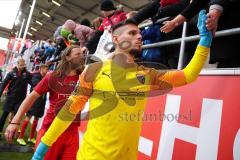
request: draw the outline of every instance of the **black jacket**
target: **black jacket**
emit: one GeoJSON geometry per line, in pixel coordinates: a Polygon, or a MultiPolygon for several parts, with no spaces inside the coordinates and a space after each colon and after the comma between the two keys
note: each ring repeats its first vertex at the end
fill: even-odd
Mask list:
{"type": "Polygon", "coordinates": [[[231,9],[232,6],[235,5],[239,4],[239,0],[211,0],[210,3],[210,5],[217,4],[222,6],[225,11],[231,9]]]}
{"type": "Polygon", "coordinates": [[[0,96],[1,96],[4,90],[9,83],[7,94],[7,99],[11,99],[13,101],[17,101],[22,100],[26,97],[27,89],[27,85],[30,84],[31,84],[31,74],[26,70],[21,71],[21,72],[15,67],[14,69],[7,74],[0,87],[0,96]]]}
{"type": "MultiPolygon", "coordinates": [[[[46,98],[46,94],[43,95],[36,100],[30,109],[27,113],[29,115],[34,116],[39,118],[43,116],[45,108],[46,98]]],[[[34,72],[36,73],[32,73],[31,83],[32,83],[30,91],[32,92],[34,88],[42,79],[43,78],[41,74],[39,73],[41,72],[34,72]]]]}
{"type": "Polygon", "coordinates": [[[94,32],[92,37],[87,41],[86,47],[88,48],[89,52],[89,54],[94,54],[97,48],[97,46],[101,37],[103,34],[103,32],[99,30],[98,30],[94,32]]]}
{"type": "Polygon", "coordinates": [[[190,0],[181,0],[177,3],[161,7],[160,4],[159,0],[154,0],[153,2],[149,4],[138,12],[132,19],[139,24],[140,23],[145,20],[149,18],[153,18],[154,21],[161,18],[168,17],[174,17],[181,13],[181,11],[183,15],[187,17],[193,17],[193,16],[195,13],[194,8],[199,5],[201,9],[201,7],[206,4],[207,0],[193,0],[193,4],[189,7],[190,0]],[[194,10],[194,13],[190,13],[193,12],[194,10]],[[189,9],[184,9],[187,8],[189,9]]]}
{"type": "MultiPolygon", "coordinates": [[[[227,36],[223,37],[217,37],[213,39],[213,42],[211,47],[210,62],[213,63],[217,61],[219,61],[220,62],[218,66],[219,67],[227,67],[225,68],[232,67],[240,67],[240,59],[239,61],[240,55],[238,51],[239,49],[240,34],[236,34],[236,35],[227,36]]],[[[218,29],[216,30],[222,30],[240,27],[240,17],[239,19],[240,11],[240,1],[238,0],[212,0],[210,4],[218,4],[222,6],[223,8],[223,12],[219,20],[218,25],[218,29]]]]}
{"type": "Polygon", "coordinates": [[[222,6],[223,8],[223,12],[219,20],[218,26],[218,30],[228,29],[233,28],[240,27],[240,20],[239,16],[240,12],[240,1],[238,0],[211,0],[210,3],[210,5],[217,4],[222,6]]]}
{"type": "MultiPolygon", "coordinates": [[[[207,9],[212,5],[219,5],[223,7],[223,12],[219,19],[217,31],[228,29],[240,27],[240,17],[239,19],[240,11],[240,1],[238,0],[193,0],[192,3],[187,6],[181,13],[181,14],[189,20],[199,13],[200,9],[207,9]]],[[[239,60],[240,56],[237,52],[240,38],[240,34],[236,34],[236,35],[227,36],[223,37],[216,37],[214,38],[211,46],[210,63],[220,62],[218,66],[219,67],[225,67],[229,68],[234,67],[240,67],[240,62],[239,60]]],[[[196,30],[193,34],[198,34],[198,30],[196,30]]],[[[193,25],[196,26],[196,24],[193,25]]],[[[191,28],[190,26],[189,29],[191,28]]]]}
{"type": "Polygon", "coordinates": [[[42,76],[40,73],[41,72],[33,72],[35,73],[31,73],[31,87],[30,91],[33,91],[34,87],[40,82],[43,77],[42,76]]]}
{"type": "Polygon", "coordinates": [[[187,0],[188,2],[187,1],[188,5],[187,4],[186,8],[184,8],[180,14],[184,16],[187,20],[188,21],[190,21],[194,16],[198,14],[200,10],[204,9],[208,9],[209,4],[210,0],[192,0],[191,4],[190,1],[191,0],[187,0]]]}

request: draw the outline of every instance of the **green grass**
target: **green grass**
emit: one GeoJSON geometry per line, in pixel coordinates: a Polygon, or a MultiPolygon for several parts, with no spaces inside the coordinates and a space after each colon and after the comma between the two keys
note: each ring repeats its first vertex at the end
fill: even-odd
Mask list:
{"type": "MultiPolygon", "coordinates": [[[[26,153],[10,152],[0,152],[0,160],[30,160],[31,158],[33,153],[26,153]]],[[[25,132],[25,136],[24,139],[27,140],[29,136],[30,132],[30,126],[29,124],[25,132]]],[[[3,136],[1,140],[0,139],[0,144],[5,144],[7,143],[4,138],[3,136]]],[[[2,105],[3,105],[0,101],[0,117],[2,114],[2,105]]],[[[8,121],[7,119],[6,121],[3,132],[4,132],[5,128],[7,127],[8,121]]],[[[17,144],[16,141],[13,143],[17,144]]]]}
{"type": "Polygon", "coordinates": [[[21,153],[7,152],[0,152],[0,160],[30,160],[32,157],[32,153],[21,153]]]}

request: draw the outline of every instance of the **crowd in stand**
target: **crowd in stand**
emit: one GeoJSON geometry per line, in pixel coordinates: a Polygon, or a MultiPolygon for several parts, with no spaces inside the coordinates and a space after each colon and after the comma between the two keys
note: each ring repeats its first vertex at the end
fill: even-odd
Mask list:
{"type": "MultiPolygon", "coordinates": [[[[31,75],[25,68],[25,63],[23,59],[19,59],[16,67],[10,72],[6,76],[0,88],[0,97],[8,85],[7,96],[4,107],[4,111],[1,116],[0,123],[0,132],[2,132],[4,124],[9,114],[12,116],[9,120],[10,128],[14,126],[18,128],[18,124],[24,114],[32,105],[34,109],[30,110],[22,124],[21,129],[21,133],[18,139],[18,143],[22,145],[27,145],[23,139],[26,127],[31,117],[35,117],[32,126],[32,130],[29,138],[29,142],[36,143],[36,147],[40,142],[41,138],[47,130],[58,112],[64,104],[69,95],[73,91],[86,60],[90,63],[106,60],[116,48],[113,42],[112,35],[112,27],[123,21],[130,20],[136,24],[140,24],[145,20],[151,18],[153,25],[147,27],[141,28],[141,32],[143,44],[150,44],[181,37],[182,25],[184,21],[188,21],[188,35],[195,35],[199,33],[196,27],[196,17],[200,10],[207,9],[207,14],[206,27],[210,30],[213,36],[215,36],[216,31],[226,29],[240,27],[240,19],[236,17],[240,14],[240,4],[238,0],[192,0],[191,4],[189,0],[155,0],[139,11],[132,11],[128,13],[121,8],[116,8],[111,0],[102,0],[100,8],[104,17],[98,17],[92,21],[92,24],[87,20],[82,21],[81,25],[71,20],[66,20],[65,23],[57,28],[52,40],[47,40],[45,44],[36,48],[30,60],[34,63],[31,75]],[[50,92],[50,108],[48,111],[38,135],[37,144],[34,138],[34,134],[38,120],[43,114],[47,92],[50,92]],[[169,19],[161,24],[156,23],[159,18],[170,17],[169,19]],[[26,98],[27,84],[31,84],[31,94],[26,98]],[[47,74],[48,69],[54,71],[47,74]],[[20,114],[18,110],[21,105],[21,109],[20,114]],[[91,55],[86,59],[86,54],[91,55]],[[57,82],[62,83],[59,87],[57,82]],[[12,117],[17,114],[17,118],[12,117]]],[[[240,34],[224,37],[217,37],[213,39],[209,63],[218,63],[218,67],[223,68],[240,67],[240,54],[238,54],[238,43],[240,39],[240,34]]],[[[141,54],[134,58],[139,62],[150,62],[145,65],[161,69],[164,65],[165,68],[176,69],[177,67],[179,55],[179,45],[143,49],[141,54]],[[153,63],[158,65],[150,65],[153,63]]],[[[74,123],[48,152],[45,159],[58,159],[57,156],[61,155],[63,159],[67,156],[74,157],[75,159],[78,146],[78,142],[72,143],[71,139],[67,141],[66,136],[76,137],[77,129],[78,124],[74,123]],[[65,144],[72,145],[72,148],[64,148],[65,144]],[[73,150],[76,153],[72,154],[73,150]]],[[[186,65],[189,62],[193,55],[198,42],[188,42],[186,48],[186,65]]],[[[123,42],[121,47],[124,47],[129,42],[123,42]]]]}
{"type": "MultiPolygon", "coordinates": [[[[193,0],[190,4],[190,0],[159,0],[155,0],[139,11],[131,11],[128,13],[124,12],[124,8],[117,8],[109,1],[103,1],[101,8],[104,18],[100,17],[95,18],[92,22],[92,24],[85,18],[80,25],[71,20],[67,20],[63,25],[58,27],[53,37],[53,41],[49,39],[44,45],[36,49],[33,57],[34,65],[47,62],[50,66],[51,62],[55,62],[60,59],[61,51],[67,46],[71,44],[77,44],[89,51],[89,54],[97,56],[97,58],[104,59],[108,53],[114,50],[113,45],[107,45],[111,40],[111,26],[122,21],[130,18],[139,24],[150,18],[154,22],[152,26],[142,28],[143,44],[149,44],[177,38],[180,38],[182,33],[182,25],[184,21],[188,22],[187,36],[193,35],[197,35],[196,20],[198,12],[202,9],[209,10],[207,27],[211,30],[214,37],[217,30],[236,28],[240,26],[239,20],[233,17],[239,14],[239,1],[205,0],[201,1],[197,0],[193,0]],[[160,24],[156,23],[158,19],[164,18],[165,17],[169,17],[169,19],[160,24]]],[[[215,37],[211,51],[212,53],[210,57],[209,64],[216,63],[218,68],[225,68],[240,67],[239,56],[236,51],[237,43],[239,40],[239,34],[230,36],[222,37],[215,37]]],[[[157,47],[143,50],[141,57],[136,57],[141,61],[154,62],[165,65],[165,67],[173,69],[177,68],[178,62],[180,45],[178,44],[161,47],[157,47]]],[[[191,59],[194,51],[195,42],[188,42],[185,51],[185,65],[191,59]]],[[[51,65],[50,70],[54,70],[57,65],[51,65]]],[[[91,59],[96,61],[96,57],[91,59]]]]}

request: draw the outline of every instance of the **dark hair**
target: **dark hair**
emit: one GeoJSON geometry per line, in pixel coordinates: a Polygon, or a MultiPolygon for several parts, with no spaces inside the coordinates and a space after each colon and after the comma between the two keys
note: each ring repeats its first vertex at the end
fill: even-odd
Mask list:
{"type": "Polygon", "coordinates": [[[128,25],[133,25],[138,26],[137,22],[131,19],[127,19],[127,20],[121,22],[117,24],[112,26],[111,31],[112,33],[117,29],[123,26],[128,25]]]}
{"type": "Polygon", "coordinates": [[[91,26],[91,22],[87,19],[86,18],[82,20],[80,24],[83,25],[90,27],[91,26]]]}
{"type": "Polygon", "coordinates": [[[102,0],[100,7],[100,10],[105,11],[117,10],[116,9],[116,8],[111,0],[102,0]]]}
{"type": "MultiPolygon", "coordinates": [[[[71,62],[67,60],[67,58],[65,57],[69,56],[74,48],[78,48],[80,47],[76,45],[72,45],[72,46],[66,48],[63,52],[61,56],[61,59],[58,65],[57,66],[56,70],[52,73],[54,74],[52,75],[63,78],[65,76],[66,76],[71,69],[70,64],[71,66],[71,62]]],[[[80,64],[79,70],[78,68],[77,70],[77,74],[80,75],[84,68],[84,64],[80,64]]]]}

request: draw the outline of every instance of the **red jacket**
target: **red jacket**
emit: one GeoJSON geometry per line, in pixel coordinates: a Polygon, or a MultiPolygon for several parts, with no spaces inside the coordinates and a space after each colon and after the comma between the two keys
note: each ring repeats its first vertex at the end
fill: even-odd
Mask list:
{"type": "Polygon", "coordinates": [[[164,6],[175,4],[179,2],[181,0],[160,0],[161,7],[166,7],[164,6]]]}
{"type": "Polygon", "coordinates": [[[121,21],[126,20],[126,13],[121,11],[115,11],[115,13],[110,17],[106,17],[104,18],[102,23],[99,28],[100,31],[105,31],[103,30],[107,27],[110,27],[121,22],[121,21]]]}

